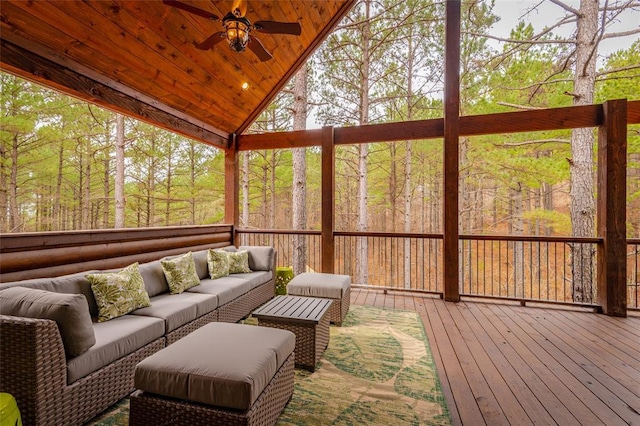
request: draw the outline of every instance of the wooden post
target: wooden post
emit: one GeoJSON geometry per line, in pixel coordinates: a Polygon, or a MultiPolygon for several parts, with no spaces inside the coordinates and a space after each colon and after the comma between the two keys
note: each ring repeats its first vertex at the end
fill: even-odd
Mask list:
{"type": "Polygon", "coordinates": [[[461,0],[446,0],[445,55],[444,120],[444,200],[443,204],[444,214],[443,244],[444,300],[456,302],[460,300],[459,289],[459,230],[458,226],[459,206],[459,124],[459,107],[460,91],[459,87],[460,55],[460,30],[461,0]]]}
{"type": "Polygon", "coordinates": [[[606,315],[627,317],[627,300],[626,277],[627,273],[626,250],[626,187],[627,127],[627,100],[610,100],[603,104],[603,123],[598,132],[597,215],[597,233],[604,241],[598,245],[597,272],[597,289],[598,303],[606,315]]]}
{"type": "Polygon", "coordinates": [[[334,273],[335,267],[334,225],[335,217],[335,156],[334,133],[333,127],[323,127],[322,132],[321,182],[321,236],[322,258],[322,272],[327,273],[334,273]]]}
{"type": "Polygon", "coordinates": [[[231,134],[229,140],[229,147],[225,152],[225,223],[233,225],[232,243],[237,246],[239,245],[238,236],[236,230],[239,224],[239,166],[238,162],[239,154],[237,147],[237,143],[236,134],[231,134]]]}

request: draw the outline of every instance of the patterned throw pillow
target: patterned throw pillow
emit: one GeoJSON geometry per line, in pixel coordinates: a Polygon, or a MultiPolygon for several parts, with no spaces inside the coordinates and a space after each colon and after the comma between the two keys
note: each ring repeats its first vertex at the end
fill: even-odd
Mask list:
{"type": "Polygon", "coordinates": [[[188,289],[200,284],[200,280],[196,270],[195,264],[191,251],[185,254],[169,260],[161,260],[162,268],[168,283],[171,294],[178,294],[183,292],[188,289]]]}
{"type": "Polygon", "coordinates": [[[116,273],[101,273],[85,275],[90,283],[98,308],[98,321],[103,322],[126,314],[139,308],[147,307],[151,305],[149,297],[145,289],[144,283],[138,267],[137,262],[116,273]]]}
{"type": "Polygon", "coordinates": [[[249,273],[253,271],[249,268],[248,255],[248,250],[241,250],[243,251],[232,252],[228,252],[229,260],[229,274],[242,273],[249,273]]]}
{"type": "Polygon", "coordinates": [[[215,279],[229,275],[229,259],[228,252],[223,250],[219,250],[209,249],[207,257],[209,274],[211,279],[215,279]]]}

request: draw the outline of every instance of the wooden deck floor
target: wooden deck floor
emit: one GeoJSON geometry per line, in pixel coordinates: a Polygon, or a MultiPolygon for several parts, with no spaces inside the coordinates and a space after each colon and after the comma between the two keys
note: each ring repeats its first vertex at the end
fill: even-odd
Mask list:
{"type": "Polygon", "coordinates": [[[413,310],[421,316],[433,353],[454,424],[474,425],[640,425],[640,316],[636,313],[625,319],[553,307],[536,307],[477,302],[452,303],[421,295],[374,291],[353,288],[351,304],[413,310]]]}

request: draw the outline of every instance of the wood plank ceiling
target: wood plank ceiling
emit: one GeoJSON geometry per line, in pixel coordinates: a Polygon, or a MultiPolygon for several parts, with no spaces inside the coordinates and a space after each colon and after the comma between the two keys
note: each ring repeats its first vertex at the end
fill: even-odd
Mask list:
{"type": "MultiPolygon", "coordinates": [[[[163,4],[162,0],[144,1],[101,0],[73,1],[23,1],[3,0],[0,6],[0,66],[3,70],[210,144],[226,148],[231,133],[241,134],[249,126],[353,5],[354,0],[251,0],[247,2],[246,17],[253,22],[260,20],[299,22],[302,28],[301,36],[253,33],[274,57],[263,63],[250,50],[240,53],[232,51],[224,41],[207,51],[196,49],[194,44],[223,29],[221,21],[212,21],[163,4]],[[250,84],[247,91],[240,89],[243,82],[250,84]]],[[[205,1],[184,0],[189,4],[221,17],[232,9],[233,0],[205,1]]]]}

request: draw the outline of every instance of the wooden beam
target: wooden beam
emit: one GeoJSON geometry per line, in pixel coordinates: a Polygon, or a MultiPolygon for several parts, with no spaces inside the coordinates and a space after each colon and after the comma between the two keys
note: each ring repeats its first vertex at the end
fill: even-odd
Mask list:
{"type": "Polygon", "coordinates": [[[225,151],[225,222],[233,225],[234,233],[232,239],[237,246],[238,235],[234,232],[239,226],[239,153],[237,149],[236,136],[232,133],[229,143],[230,149],[225,151]]]}
{"type": "Polygon", "coordinates": [[[109,84],[105,84],[106,77],[101,76],[99,82],[94,73],[88,72],[83,75],[84,68],[67,60],[64,65],[30,51],[38,49],[31,46],[29,50],[6,40],[4,33],[0,45],[1,50],[0,61],[0,69],[26,79],[55,89],[64,93],[121,113],[219,148],[226,148],[228,133],[200,123],[195,125],[185,114],[172,110],[171,108],[114,81],[109,84]]]}
{"type": "Polygon", "coordinates": [[[304,130],[284,132],[280,132],[256,134],[238,135],[238,151],[253,150],[282,149],[300,148],[305,147],[318,146],[322,145],[323,129],[314,129],[312,130],[304,130]]]}
{"type": "Polygon", "coordinates": [[[459,145],[460,123],[459,111],[460,97],[459,81],[460,65],[460,46],[461,0],[446,0],[445,42],[444,133],[444,190],[443,211],[444,215],[443,246],[444,300],[456,302],[460,300],[459,287],[459,229],[458,225],[459,207],[459,145]]]}
{"type": "Polygon", "coordinates": [[[332,127],[323,127],[322,132],[321,183],[321,234],[322,256],[322,272],[327,273],[334,273],[335,269],[335,241],[334,237],[335,219],[335,154],[334,133],[332,127]]]}
{"type": "Polygon", "coordinates": [[[603,103],[604,117],[604,124],[599,128],[598,139],[597,206],[597,235],[603,238],[603,243],[598,245],[597,284],[598,303],[606,315],[626,317],[627,296],[626,281],[627,265],[626,256],[627,252],[626,239],[626,208],[627,104],[626,100],[613,100],[603,103]]]}
{"type": "Polygon", "coordinates": [[[306,61],[317,48],[328,36],[353,6],[357,0],[347,0],[336,14],[332,18],[302,54],[288,70],[283,77],[252,112],[248,117],[236,131],[239,135],[244,133],[281,90],[306,61]]]}
{"type": "MultiPolygon", "coordinates": [[[[522,111],[469,116],[460,116],[459,121],[459,136],[471,136],[556,130],[600,126],[603,122],[602,104],[582,106],[554,108],[542,110],[522,111]]],[[[444,138],[444,119],[434,119],[334,128],[335,145],[399,141],[422,139],[444,138]]],[[[239,150],[286,149],[296,147],[321,146],[321,130],[313,130],[241,135],[239,150]]],[[[640,123],[640,101],[628,102],[628,124],[640,123]]]]}

